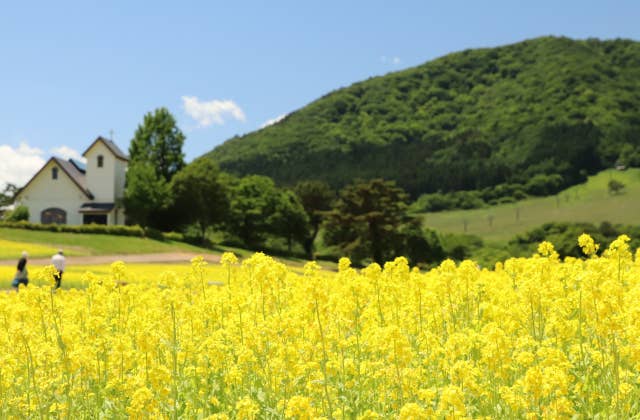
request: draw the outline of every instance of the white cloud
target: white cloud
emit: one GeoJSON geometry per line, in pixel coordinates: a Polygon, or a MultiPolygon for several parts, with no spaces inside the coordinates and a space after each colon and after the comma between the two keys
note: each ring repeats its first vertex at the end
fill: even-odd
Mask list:
{"type": "Polygon", "coordinates": [[[390,57],[385,56],[381,56],[380,59],[382,63],[394,65],[398,65],[402,62],[400,58],[396,56],[390,57]]]}
{"type": "Polygon", "coordinates": [[[240,121],[246,121],[245,114],[237,104],[231,100],[222,100],[200,101],[196,96],[182,96],[183,107],[187,115],[197,121],[200,127],[206,127],[212,124],[223,125],[229,119],[234,119],[240,121]]]}
{"type": "Polygon", "coordinates": [[[271,125],[275,124],[279,122],[287,116],[287,114],[282,114],[272,119],[267,120],[265,123],[260,126],[260,128],[264,128],[271,125]]]}
{"type": "Polygon", "coordinates": [[[3,188],[6,183],[12,183],[20,187],[24,186],[31,178],[45,163],[44,154],[43,150],[35,147],[30,147],[26,142],[22,142],[17,148],[7,145],[0,145],[0,156],[3,156],[0,160],[0,187],[3,188]]]}
{"type": "MultiPolygon", "coordinates": [[[[9,145],[0,145],[0,172],[0,189],[3,189],[6,183],[11,183],[21,187],[27,183],[46,162],[45,156],[45,152],[41,149],[29,146],[26,142],[21,142],[19,146],[15,148],[9,145]]],[[[50,151],[53,155],[65,159],[73,158],[84,162],[87,160],[82,157],[78,151],[67,146],[54,147],[50,151]]]]}
{"type": "Polygon", "coordinates": [[[86,158],[83,157],[78,151],[67,146],[63,145],[64,146],[55,147],[50,150],[53,155],[62,158],[66,160],[72,159],[86,163],[86,158]]]}

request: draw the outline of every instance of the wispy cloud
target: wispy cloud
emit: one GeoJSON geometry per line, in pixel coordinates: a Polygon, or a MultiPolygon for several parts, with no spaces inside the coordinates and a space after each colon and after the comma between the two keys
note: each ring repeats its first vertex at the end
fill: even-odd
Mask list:
{"type": "Polygon", "coordinates": [[[279,122],[287,116],[286,112],[285,114],[282,114],[274,118],[268,120],[260,126],[260,128],[264,128],[271,125],[275,124],[279,122]]]}
{"type": "Polygon", "coordinates": [[[230,119],[241,121],[245,121],[246,117],[242,109],[232,100],[219,100],[215,99],[210,101],[202,101],[194,96],[181,96],[185,113],[198,122],[199,127],[206,127],[212,124],[222,125],[230,119]]]}
{"type": "Polygon", "coordinates": [[[78,151],[67,146],[63,145],[58,147],[53,148],[50,150],[53,155],[65,159],[72,159],[84,162],[86,162],[86,158],[83,157],[78,151]]]}
{"type": "Polygon", "coordinates": [[[7,145],[0,145],[0,156],[3,156],[0,160],[0,187],[3,188],[6,183],[11,183],[21,187],[45,164],[44,151],[36,147],[29,146],[26,142],[22,142],[17,148],[7,145]]]}
{"type": "Polygon", "coordinates": [[[396,56],[389,57],[387,56],[381,56],[380,59],[382,63],[394,65],[398,65],[402,62],[400,58],[396,56]]]}

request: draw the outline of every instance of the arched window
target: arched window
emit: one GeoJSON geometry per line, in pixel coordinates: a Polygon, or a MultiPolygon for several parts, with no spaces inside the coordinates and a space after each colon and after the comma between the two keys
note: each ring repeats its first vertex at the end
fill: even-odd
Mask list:
{"type": "Polygon", "coordinates": [[[52,178],[53,180],[57,180],[58,178],[58,169],[57,167],[53,167],[52,170],[52,178]]]}
{"type": "Polygon", "coordinates": [[[62,209],[58,208],[47,208],[41,212],[41,224],[66,224],[66,211],[62,209]]]}
{"type": "Polygon", "coordinates": [[[103,155],[98,155],[97,158],[97,167],[101,168],[102,166],[103,168],[103,162],[104,160],[103,155]]]}

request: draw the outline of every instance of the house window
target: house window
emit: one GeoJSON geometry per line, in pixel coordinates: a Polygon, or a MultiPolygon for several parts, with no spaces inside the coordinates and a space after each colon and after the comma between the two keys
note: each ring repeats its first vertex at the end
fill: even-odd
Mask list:
{"type": "Polygon", "coordinates": [[[58,169],[57,167],[53,167],[52,170],[52,178],[53,180],[57,180],[58,178],[58,169]]]}
{"type": "Polygon", "coordinates": [[[97,167],[101,168],[102,166],[103,168],[103,160],[104,160],[102,155],[98,155],[97,158],[97,167]]]}
{"type": "Polygon", "coordinates": [[[62,209],[58,208],[49,208],[41,211],[41,224],[66,224],[66,211],[62,209]]]}

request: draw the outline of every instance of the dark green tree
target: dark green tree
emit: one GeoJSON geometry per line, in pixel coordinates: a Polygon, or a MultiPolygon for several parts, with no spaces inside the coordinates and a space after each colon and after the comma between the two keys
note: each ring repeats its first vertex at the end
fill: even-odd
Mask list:
{"type": "Polygon", "coordinates": [[[326,213],[331,210],[331,206],[336,197],[334,192],[326,182],[311,180],[299,182],[296,186],[294,190],[300,200],[309,220],[309,228],[303,242],[303,246],[308,258],[313,260],[314,256],[314,243],[326,213]]]}
{"type": "Polygon", "coordinates": [[[15,195],[18,191],[18,187],[11,183],[6,183],[4,190],[0,194],[0,206],[7,206],[13,203],[15,195]]]}
{"type": "Polygon", "coordinates": [[[387,181],[380,179],[374,179],[369,181],[355,183],[347,186],[340,191],[339,198],[333,210],[329,213],[325,224],[327,229],[324,238],[327,245],[336,245],[356,262],[369,258],[382,265],[385,260],[392,257],[395,250],[399,248],[398,243],[399,236],[398,232],[402,226],[409,223],[413,220],[407,213],[407,194],[392,181],[387,181]]]}
{"type": "Polygon", "coordinates": [[[157,176],[163,178],[167,183],[181,169],[185,166],[184,157],[182,150],[185,136],[177,126],[175,119],[167,109],[163,107],[157,109],[152,113],[147,113],[144,117],[142,124],[138,126],[130,145],[129,150],[130,159],[132,165],[140,161],[153,163],[157,176]]]}
{"type": "Polygon", "coordinates": [[[182,223],[189,224],[196,223],[199,228],[201,239],[204,241],[208,227],[223,224],[229,205],[226,185],[221,181],[219,167],[209,159],[199,159],[186,166],[174,176],[171,182],[171,188],[173,199],[173,214],[178,215],[182,223]]]}
{"type": "Polygon", "coordinates": [[[239,179],[230,189],[229,196],[229,210],[226,222],[226,229],[228,233],[237,237],[248,247],[255,248],[263,243],[268,233],[272,231],[269,218],[274,212],[277,199],[277,189],[273,181],[269,177],[254,175],[239,179]]]}
{"type": "Polygon", "coordinates": [[[292,253],[292,245],[294,241],[298,242],[304,247],[309,231],[309,218],[299,198],[293,191],[287,190],[278,190],[275,195],[274,211],[269,217],[268,222],[271,228],[270,232],[276,236],[284,238],[287,242],[288,252],[292,253]]]}
{"type": "Polygon", "coordinates": [[[619,194],[624,190],[625,186],[625,184],[620,181],[613,179],[611,179],[608,183],[608,188],[609,194],[611,194],[615,195],[619,194]]]}
{"type": "Polygon", "coordinates": [[[147,113],[135,133],[129,148],[130,160],[126,178],[126,188],[124,200],[125,209],[131,221],[145,226],[149,226],[160,229],[175,229],[175,215],[171,215],[168,211],[172,202],[171,191],[169,184],[173,176],[185,165],[182,150],[185,137],[177,126],[174,118],[166,108],[158,108],[152,113],[147,113]]]}
{"type": "Polygon", "coordinates": [[[154,214],[164,211],[171,205],[171,192],[168,184],[162,177],[158,177],[152,163],[148,162],[139,161],[129,166],[127,173],[127,185],[123,202],[125,207],[127,216],[131,222],[146,226],[152,225],[154,214]]]}

